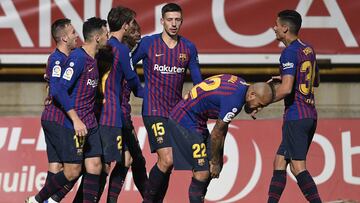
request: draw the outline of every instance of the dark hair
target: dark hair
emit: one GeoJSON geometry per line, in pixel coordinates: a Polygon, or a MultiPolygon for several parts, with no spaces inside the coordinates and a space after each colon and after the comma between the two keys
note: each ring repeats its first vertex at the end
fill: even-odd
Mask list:
{"type": "Polygon", "coordinates": [[[132,25],[129,29],[127,33],[123,36],[122,41],[127,47],[131,50],[136,46],[137,42],[134,38],[134,34],[136,31],[140,32],[140,25],[136,22],[138,21],[134,20],[132,25]]]}
{"type": "Polygon", "coordinates": [[[170,12],[178,12],[182,13],[182,9],[181,8],[178,4],[173,3],[169,3],[165,5],[162,8],[162,17],[164,17],[165,13],[170,12]]]}
{"type": "Polygon", "coordinates": [[[106,27],[107,21],[100,18],[94,17],[91,18],[87,19],[88,20],[84,22],[83,27],[83,36],[85,41],[89,40],[92,36],[93,36],[94,32],[98,32],[102,31],[102,27],[106,27]]]}
{"type": "Polygon", "coordinates": [[[60,41],[61,37],[59,34],[60,34],[60,30],[61,32],[67,25],[71,24],[71,20],[66,18],[61,18],[63,19],[59,19],[53,22],[51,26],[51,33],[52,37],[55,41],[57,43],[60,41]]]}
{"type": "Polygon", "coordinates": [[[279,11],[278,16],[281,22],[286,23],[288,24],[290,32],[293,34],[299,35],[298,34],[301,27],[302,22],[302,18],[300,14],[297,11],[293,10],[284,10],[280,12],[279,11]]]}
{"type": "Polygon", "coordinates": [[[126,23],[130,23],[135,17],[136,16],[136,12],[131,9],[124,7],[118,6],[116,7],[111,9],[109,13],[108,14],[107,19],[109,24],[110,32],[114,32],[120,30],[122,26],[126,23]]]}

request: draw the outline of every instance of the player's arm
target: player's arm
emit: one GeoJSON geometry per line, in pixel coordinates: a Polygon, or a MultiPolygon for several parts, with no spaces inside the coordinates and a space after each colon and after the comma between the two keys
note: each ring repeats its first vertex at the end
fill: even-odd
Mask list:
{"type": "Polygon", "coordinates": [[[279,101],[284,98],[291,93],[293,88],[293,84],[295,79],[297,67],[297,55],[296,51],[288,50],[283,52],[281,57],[280,59],[281,77],[281,83],[276,89],[275,96],[273,102],[275,102],[279,101]]]}
{"type": "Polygon", "coordinates": [[[77,64],[77,61],[73,60],[70,57],[69,59],[66,63],[66,68],[59,82],[56,86],[57,90],[54,95],[55,99],[60,103],[65,111],[72,121],[74,126],[75,134],[81,136],[85,136],[87,133],[86,125],[83,123],[74,109],[74,105],[72,101],[68,92],[75,83],[78,78],[79,78],[84,67],[84,64],[82,63],[77,64]],[[70,63],[75,64],[71,66],[70,67],[70,63]]]}
{"type": "Polygon", "coordinates": [[[228,130],[228,123],[225,122],[220,119],[218,119],[211,133],[211,155],[212,157],[210,161],[210,176],[213,178],[218,178],[222,168],[223,162],[224,143],[226,134],[228,130]]]}
{"type": "Polygon", "coordinates": [[[199,62],[198,58],[198,54],[197,50],[195,46],[191,46],[190,49],[190,53],[189,68],[191,77],[194,85],[198,84],[198,83],[202,82],[202,77],[201,75],[199,62]]]}
{"type": "MultiPolygon", "coordinates": [[[[131,62],[131,54],[128,48],[127,47],[123,47],[125,48],[119,51],[119,55],[114,56],[117,57],[121,58],[120,57],[124,60],[119,60],[122,68],[124,72],[125,78],[129,87],[134,93],[135,96],[138,97],[143,98],[144,92],[143,88],[141,85],[140,80],[131,62]]],[[[122,70],[117,70],[120,71],[122,70]]]]}
{"type": "Polygon", "coordinates": [[[137,48],[133,51],[131,59],[132,60],[132,64],[135,65],[141,60],[145,58],[146,57],[147,49],[149,42],[149,37],[145,37],[141,39],[141,40],[138,44],[137,48]]]}
{"type": "Polygon", "coordinates": [[[315,87],[319,87],[320,83],[320,77],[319,68],[317,64],[316,63],[315,72],[315,78],[313,86],[315,87]]]}

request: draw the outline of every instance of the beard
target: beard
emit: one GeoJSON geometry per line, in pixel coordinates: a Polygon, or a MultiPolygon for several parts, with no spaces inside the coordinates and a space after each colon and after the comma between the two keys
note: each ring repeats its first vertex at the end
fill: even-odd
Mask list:
{"type": "Polygon", "coordinates": [[[244,111],[248,114],[252,113],[253,109],[251,108],[250,107],[248,103],[246,103],[244,107],[244,111]]]}

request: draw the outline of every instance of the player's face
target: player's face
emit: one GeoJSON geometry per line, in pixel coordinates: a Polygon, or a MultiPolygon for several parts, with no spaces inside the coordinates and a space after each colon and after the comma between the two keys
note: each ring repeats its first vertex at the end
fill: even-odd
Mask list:
{"type": "Polygon", "coordinates": [[[276,39],[280,41],[282,41],[284,39],[287,28],[287,26],[281,23],[280,18],[279,20],[279,16],[276,21],[275,26],[274,25],[273,29],[276,35],[276,39]]]}
{"type": "Polygon", "coordinates": [[[259,97],[256,96],[255,92],[251,92],[248,96],[247,94],[246,103],[244,106],[244,109],[247,114],[249,114],[253,112],[253,111],[257,111],[257,112],[261,110],[261,109],[267,105],[262,101],[261,101],[259,97]]]}
{"type": "Polygon", "coordinates": [[[134,46],[140,41],[141,37],[140,27],[137,25],[132,25],[129,30],[127,34],[128,40],[128,44],[132,46],[132,47],[134,46]]]}
{"type": "Polygon", "coordinates": [[[171,37],[173,37],[177,35],[180,29],[182,22],[182,16],[181,12],[166,12],[163,18],[161,18],[161,23],[163,26],[165,32],[171,37]]]}
{"type": "Polygon", "coordinates": [[[73,26],[70,23],[67,27],[66,25],[64,32],[65,30],[65,37],[67,45],[70,49],[72,49],[76,48],[77,44],[78,35],[75,30],[73,26]]]}
{"type": "Polygon", "coordinates": [[[100,34],[96,36],[97,40],[96,38],[98,45],[99,50],[101,48],[105,48],[106,44],[107,46],[107,42],[109,35],[109,31],[108,33],[107,27],[103,26],[102,28],[102,32],[100,33],[98,33],[100,34]]]}

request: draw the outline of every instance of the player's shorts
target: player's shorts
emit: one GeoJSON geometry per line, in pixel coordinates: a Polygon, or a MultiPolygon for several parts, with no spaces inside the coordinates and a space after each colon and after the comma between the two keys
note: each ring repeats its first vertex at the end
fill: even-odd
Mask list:
{"type": "Polygon", "coordinates": [[[42,121],[42,125],[44,129],[45,136],[47,140],[47,144],[49,152],[49,162],[58,161],[65,163],[82,163],[83,159],[86,158],[100,156],[102,151],[101,150],[101,146],[99,134],[97,128],[88,129],[88,135],[81,137],[75,135],[75,131],[73,130],[49,121],[42,121]],[[55,159],[55,153],[59,157],[55,159]]]}
{"type": "Polygon", "coordinates": [[[316,128],[317,124],[317,120],[311,119],[302,119],[300,120],[296,120],[284,121],[282,128],[282,141],[278,149],[277,154],[285,156],[285,159],[296,160],[306,160],[306,156],[314,135],[316,128]]]}
{"type": "Polygon", "coordinates": [[[174,121],[169,118],[169,125],[170,133],[173,155],[173,162],[175,170],[185,170],[204,171],[209,170],[209,157],[208,153],[211,151],[209,142],[210,138],[209,134],[205,135],[200,134],[194,131],[190,131],[174,121]]]}
{"type": "Polygon", "coordinates": [[[113,161],[121,162],[122,161],[123,141],[122,132],[122,128],[108,126],[100,125],[99,129],[100,133],[103,151],[103,160],[105,163],[109,163],[113,161]]]}
{"type": "Polygon", "coordinates": [[[168,118],[156,116],[143,116],[143,121],[148,134],[148,138],[150,146],[151,152],[152,153],[157,152],[155,151],[162,148],[171,147],[171,145],[169,135],[168,122],[168,118]]]}
{"type": "Polygon", "coordinates": [[[46,145],[47,151],[48,161],[49,163],[58,162],[58,163],[62,162],[62,160],[60,156],[57,152],[56,148],[60,147],[59,146],[59,143],[62,143],[60,139],[63,135],[64,137],[64,131],[67,129],[53,121],[48,121],[42,120],[41,123],[44,132],[46,145]]]}

